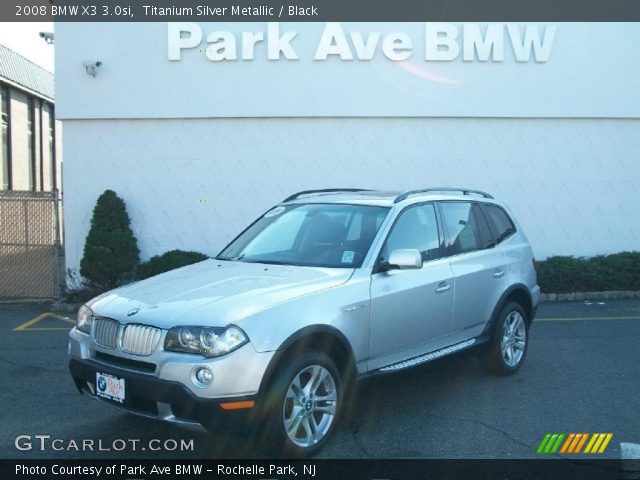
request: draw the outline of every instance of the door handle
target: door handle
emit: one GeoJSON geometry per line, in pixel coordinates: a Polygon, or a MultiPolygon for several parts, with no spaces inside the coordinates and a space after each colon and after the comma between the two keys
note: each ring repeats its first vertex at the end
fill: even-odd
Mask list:
{"type": "Polygon", "coordinates": [[[497,279],[498,279],[503,277],[505,273],[504,270],[500,269],[496,269],[493,274],[493,277],[497,279]]]}
{"type": "Polygon", "coordinates": [[[452,286],[450,285],[452,284],[448,284],[445,282],[441,282],[434,292],[439,293],[444,293],[450,290],[452,286]]]}

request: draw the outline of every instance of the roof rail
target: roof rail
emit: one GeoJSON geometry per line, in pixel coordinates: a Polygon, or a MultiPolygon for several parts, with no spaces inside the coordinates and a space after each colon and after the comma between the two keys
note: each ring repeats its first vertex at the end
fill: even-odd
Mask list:
{"type": "Polygon", "coordinates": [[[443,187],[435,187],[433,188],[429,188],[413,190],[407,191],[399,195],[395,198],[394,203],[398,203],[404,200],[413,195],[424,193],[433,192],[460,192],[465,195],[469,195],[474,194],[480,195],[485,198],[491,199],[495,198],[493,196],[485,192],[479,190],[459,188],[443,187]]]}
{"type": "Polygon", "coordinates": [[[284,199],[281,203],[285,203],[297,199],[302,196],[306,195],[327,193],[350,192],[357,192],[370,191],[369,189],[349,188],[330,188],[326,189],[318,189],[301,191],[294,194],[284,199]]]}

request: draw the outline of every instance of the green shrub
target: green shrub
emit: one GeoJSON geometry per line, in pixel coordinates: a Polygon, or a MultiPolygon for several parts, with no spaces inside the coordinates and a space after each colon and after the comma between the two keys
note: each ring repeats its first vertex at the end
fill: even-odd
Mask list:
{"type": "Polygon", "coordinates": [[[608,291],[617,291],[640,290],[640,252],[622,252],[616,254],[591,257],[587,258],[583,257],[555,256],[536,264],[539,284],[543,293],[562,293],[608,291]]]}
{"type": "Polygon", "coordinates": [[[207,259],[208,257],[202,253],[190,251],[172,250],[161,255],[152,257],[150,260],[141,264],[138,268],[138,275],[140,279],[147,278],[171,270],[188,265],[202,261],[207,259]]]}
{"type": "Polygon", "coordinates": [[[87,237],[80,266],[80,274],[87,280],[89,288],[105,291],[135,279],[136,269],[139,263],[139,251],[136,239],[130,227],[130,219],[127,213],[124,201],[111,190],[106,190],[98,199],[93,212],[90,230],[87,237]]]}

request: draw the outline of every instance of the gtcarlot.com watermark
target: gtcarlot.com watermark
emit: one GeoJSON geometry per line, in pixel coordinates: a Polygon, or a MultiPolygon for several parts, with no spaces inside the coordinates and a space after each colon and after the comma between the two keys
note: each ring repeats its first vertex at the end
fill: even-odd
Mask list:
{"type": "Polygon", "coordinates": [[[105,452],[140,451],[180,452],[194,450],[194,440],[176,439],[152,439],[148,440],[134,439],[114,439],[110,440],[96,439],[65,439],[52,437],[51,435],[39,434],[32,435],[28,434],[15,436],[14,444],[16,449],[22,451],[29,451],[33,450],[46,451],[105,452]]]}

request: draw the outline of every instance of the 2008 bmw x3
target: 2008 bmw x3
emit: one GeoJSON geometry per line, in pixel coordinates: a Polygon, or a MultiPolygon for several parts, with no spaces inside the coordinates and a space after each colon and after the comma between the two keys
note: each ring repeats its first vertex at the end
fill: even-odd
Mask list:
{"type": "Polygon", "coordinates": [[[482,191],[435,188],[400,193],[350,189],[332,189],[298,192],[264,214],[232,241],[217,257],[113,290],[92,300],[79,310],[76,327],[70,331],[69,368],[79,390],[135,413],[176,423],[198,425],[215,432],[223,419],[259,426],[268,444],[293,457],[313,454],[327,441],[345,404],[346,392],[354,380],[369,374],[394,372],[479,345],[492,371],[510,375],[521,367],[528,348],[528,330],[540,300],[531,248],[522,230],[504,206],[482,191]]]}

